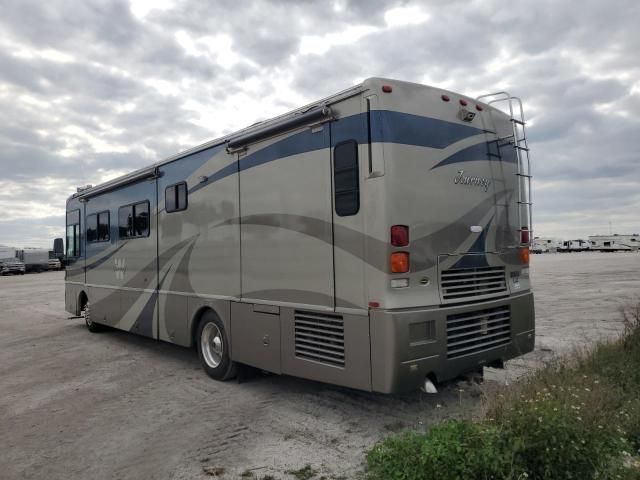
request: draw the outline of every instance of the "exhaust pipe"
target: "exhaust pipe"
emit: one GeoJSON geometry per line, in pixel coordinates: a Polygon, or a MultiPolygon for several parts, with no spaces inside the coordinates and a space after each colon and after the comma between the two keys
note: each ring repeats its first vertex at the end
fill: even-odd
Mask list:
{"type": "Polygon", "coordinates": [[[425,380],[424,384],[422,388],[422,391],[428,394],[434,394],[438,393],[435,384],[428,378],[430,377],[426,377],[425,380]]]}

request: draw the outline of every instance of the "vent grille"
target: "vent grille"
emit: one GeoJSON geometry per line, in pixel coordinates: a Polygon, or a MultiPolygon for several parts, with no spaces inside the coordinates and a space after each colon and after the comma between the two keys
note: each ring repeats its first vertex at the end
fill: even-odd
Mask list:
{"type": "Polygon", "coordinates": [[[447,316],[447,351],[448,359],[472,354],[504,345],[509,343],[511,336],[510,307],[506,305],[499,307],[457,314],[447,316]]]}
{"type": "Polygon", "coordinates": [[[345,363],[344,334],[344,322],[341,316],[299,311],[295,311],[295,353],[296,357],[340,367],[344,367],[345,363]]]}
{"type": "Polygon", "coordinates": [[[496,267],[484,267],[461,269],[453,269],[447,270],[441,273],[441,287],[443,300],[453,301],[471,297],[498,295],[507,291],[507,285],[505,277],[505,268],[501,266],[496,267]]]}

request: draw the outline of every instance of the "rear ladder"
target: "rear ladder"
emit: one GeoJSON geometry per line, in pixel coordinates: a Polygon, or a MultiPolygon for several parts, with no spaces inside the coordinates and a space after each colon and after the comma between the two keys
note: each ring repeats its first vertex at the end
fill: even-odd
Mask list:
{"type": "Polygon", "coordinates": [[[533,239],[532,220],[531,173],[530,158],[526,132],[522,102],[520,98],[511,95],[507,92],[502,91],[483,95],[476,98],[477,100],[486,99],[484,102],[490,105],[505,102],[507,103],[513,132],[510,142],[515,150],[517,159],[518,195],[517,199],[518,209],[519,231],[521,232],[528,227],[530,246],[533,239]],[[526,212],[527,224],[523,223],[523,211],[526,212]]]}

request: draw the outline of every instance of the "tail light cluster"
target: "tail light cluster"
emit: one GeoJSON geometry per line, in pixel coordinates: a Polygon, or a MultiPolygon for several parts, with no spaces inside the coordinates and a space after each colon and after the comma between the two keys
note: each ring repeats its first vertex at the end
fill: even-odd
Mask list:
{"type": "MultiPolygon", "coordinates": [[[[391,273],[407,273],[410,269],[410,256],[408,252],[400,251],[392,252],[390,259],[390,269],[391,273]]],[[[409,228],[405,225],[393,225],[390,230],[390,242],[393,247],[405,247],[409,245],[409,228]]]]}

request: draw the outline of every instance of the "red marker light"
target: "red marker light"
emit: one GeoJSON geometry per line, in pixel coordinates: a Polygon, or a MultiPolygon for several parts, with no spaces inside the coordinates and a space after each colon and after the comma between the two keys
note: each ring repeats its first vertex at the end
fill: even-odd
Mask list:
{"type": "Polygon", "coordinates": [[[390,233],[391,245],[397,247],[403,247],[409,245],[409,231],[408,226],[402,225],[395,225],[391,227],[390,233]]]}
{"type": "Polygon", "coordinates": [[[392,91],[392,87],[389,85],[383,85],[382,87],[382,91],[386,93],[391,93],[392,91]]]}
{"type": "Polygon", "coordinates": [[[447,95],[441,95],[441,99],[446,102],[450,101],[450,97],[447,95]]]}
{"type": "Polygon", "coordinates": [[[528,244],[530,240],[530,235],[529,231],[527,227],[522,227],[521,230],[521,243],[524,244],[528,244]]]}
{"type": "Polygon", "coordinates": [[[460,105],[465,106],[469,105],[468,104],[468,102],[466,100],[462,99],[459,100],[460,105]]]}
{"type": "Polygon", "coordinates": [[[379,302],[375,301],[372,301],[368,303],[368,306],[372,308],[379,308],[380,306],[379,302]]]}
{"type": "Polygon", "coordinates": [[[477,106],[475,107],[477,111],[483,111],[483,107],[479,105],[475,105],[477,106]]]}

